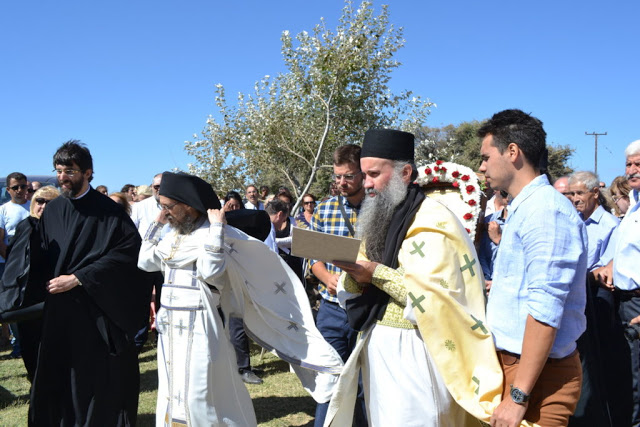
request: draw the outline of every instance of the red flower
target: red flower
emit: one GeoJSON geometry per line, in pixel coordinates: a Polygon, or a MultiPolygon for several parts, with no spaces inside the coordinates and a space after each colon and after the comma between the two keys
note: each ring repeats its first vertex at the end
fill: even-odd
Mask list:
{"type": "Polygon", "coordinates": [[[446,167],[442,167],[439,169],[443,172],[446,172],[447,171],[446,167]]]}
{"type": "Polygon", "coordinates": [[[472,199],[473,200],[471,200],[467,203],[471,206],[475,206],[476,205],[476,201],[472,199]]]}
{"type": "Polygon", "coordinates": [[[459,174],[460,175],[459,171],[456,171],[452,172],[452,177],[454,178],[458,178],[459,174]]]}
{"type": "Polygon", "coordinates": [[[443,162],[443,160],[437,160],[436,163],[436,165],[441,165],[443,162]]]}
{"type": "Polygon", "coordinates": [[[460,184],[456,181],[455,180],[452,184],[453,187],[455,188],[459,188],[460,184]]]}
{"type": "Polygon", "coordinates": [[[432,172],[431,168],[427,167],[425,169],[425,174],[429,175],[429,174],[433,173],[432,172]]]}
{"type": "Polygon", "coordinates": [[[435,166],[434,168],[435,172],[439,172],[440,171],[440,167],[439,166],[435,166]]]}
{"type": "Polygon", "coordinates": [[[468,175],[464,175],[460,178],[464,181],[468,181],[470,178],[470,176],[468,175]]]}
{"type": "Polygon", "coordinates": [[[467,193],[470,194],[474,192],[475,191],[475,187],[472,185],[467,185],[466,188],[467,193]]]}
{"type": "Polygon", "coordinates": [[[440,180],[436,177],[435,176],[432,180],[433,183],[438,183],[439,181],[440,180]]]}
{"type": "Polygon", "coordinates": [[[470,213],[466,213],[463,217],[467,221],[472,219],[473,217],[474,216],[470,213]]]}
{"type": "Polygon", "coordinates": [[[470,234],[471,234],[471,230],[467,228],[465,228],[466,231],[470,234]]]}

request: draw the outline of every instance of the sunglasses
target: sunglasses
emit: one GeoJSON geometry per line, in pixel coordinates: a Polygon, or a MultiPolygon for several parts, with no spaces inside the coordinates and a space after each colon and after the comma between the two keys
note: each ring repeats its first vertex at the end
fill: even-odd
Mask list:
{"type": "Polygon", "coordinates": [[[52,200],[48,200],[44,198],[36,198],[35,200],[37,204],[42,205],[44,205],[50,202],[52,200]]]}
{"type": "Polygon", "coordinates": [[[314,204],[317,202],[313,201],[306,201],[302,203],[305,205],[312,204],[314,204]]]}
{"type": "Polygon", "coordinates": [[[22,185],[15,185],[11,187],[9,187],[11,190],[16,191],[19,189],[23,190],[28,188],[28,185],[24,184],[20,184],[22,185]]]}
{"type": "Polygon", "coordinates": [[[153,185],[152,188],[157,191],[159,190],[160,186],[161,185],[153,185]]]}

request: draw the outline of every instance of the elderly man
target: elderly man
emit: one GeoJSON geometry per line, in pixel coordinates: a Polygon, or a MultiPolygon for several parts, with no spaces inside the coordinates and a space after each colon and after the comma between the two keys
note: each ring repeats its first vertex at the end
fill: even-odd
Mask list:
{"type": "Polygon", "coordinates": [[[240,210],[224,213],[216,194],[208,183],[195,176],[164,172],[158,197],[162,210],[145,235],[138,262],[139,267],[147,271],[163,271],[165,278],[162,295],[162,305],[157,318],[159,337],[158,364],[159,380],[156,425],[223,425],[256,426],[256,419],[250,397],[239,375],[234,352],[224,328],[223,319],[232,314],[243,317],[248,335],[256,336],[264,347],[275,350],[279,356],[291,363],[308,390],[320,401],[328,400],[332,389],[333,373],[339,372],[342,364],[336,352],[323,340],[315,327],[304,289],[291,271],[284,267],[283,261],[264,244],[239,230],[241,228],[262,240],[267,236],[270,229],[268,216],[263,212],[240,210]],[[173,230],[159,241],[161,228],[168,222],[173,230]]]}
{"type": "Polygon", "coordinates": [[[251,210],[264,210],[264,204],[259,199],[258,188],[254,185],[249,185],[246,189],[245,193],[247,201],[245,204],[245,208],[251,210]]]}
{"type": "Polygon", "coordinates": [[[346,366],[328,412],[327,424],[339,426],[350,424],[358,369],[361,368],[370,425],[375,426],[402,425],[451,426],[478,425],[472,416],[488,421],[491,413],[486,410],[498,402],[502,378],[491,336],[484,324],[484,301],[482,276],[472,242],[459,220],[443,205],[424,196],[419,186],[411,184],[417,173],[414,168],[414,136],[397,130],[380,129],[367,131],[361,151],[361,165],[365,178],[364,186],[367,194],[358,218],[357,235],[364,239],[357,263],[333,262],[345,272],[338,283],[340,303],[345,306],[351,325],[362,332],[346,366]]]}
{"type": "Polygon", "coordinates": [[[129,217],[116,203],[91,188],[89,184],[93,176],[93,162],[89,150],[77,141],[71,140],[62,145],[54,155],[53,162],[63,196],[50,201],[40,220],[44,266],[40,266],[47,280],[42,333],[35,376],[32,384],[28,425],[134,425],[136,421],[139,390],[139,366],[133,339],[148,314],[150,288],[141,283],[136,263],[140,245],[140,237],[129,217]]]}
{"type": "MultiPolygon", "coordinates": [[[[577,342],[583,369],[583,384],[576,410],[570,421],[569,426],[594,425],[603,426],[612,425],[610,418],[610,400],[613,408],[617,403],[610,398],[615,391],[611,386],[609,392],[605,391],[605,383],[610,378],[614,378],[619,385],[619,378],[614,375],[615,369],[605,368],[616,357],[613,338],[617,334],[622,337],[621,331],[612,322],[614,314],[614,298],[611,292],[593,282],[587,284],[587,304],[585,313],[587,317],[587,329],[577,342]]],[[[604,198],[601,192],[598,176],[592,172],[580,171],[572,174],[569,178],[569,194],[575,207],[585,224],[588,238],[587,271],[591,271],[605,264],[604,257],[610,238],[619,223],[618,219],[603,208],[604,198]]]]}
{"type": "Polygon", "coordinates": [[[619,313],[621,321],[628,327],[625,336],[628,342],[631,360],[631,369],[629,374],[632,378],[633,411],[631,422],[633,426],[640,425],[640,368],[640,341],[638,337],[640,330],[640,277],[637,266],[640,256],[640,205],[637,201],[640,194],[640,139],[629,144],[625,151],[626,159],[625,175],[632,190],[629,194],[629,198],[632,204],[611,240],[610,245],[614,257],[606,266],[594,271],[594,275],[600,280],[602,284],[610,289],[615,290],[614,294],[619,302],[619,313]]]}
{"type": "Polygon", "coordinates": [[[569,201],[551,186],[539,166],[546,163],[546,135],[541,121],[519,110],[497,112],[477,133],[482,140],[480,171],[485,173],[488,184],[496,191],[504,190],[513,197],[494,267],[492,286],[487,307],[487,322],[494,336],[505,378],[503,400],[493,413],[491,426],[514,426],[524,420],[544,426],[566,426],[570,415],[574,412],[580,391],[582,373],[575,343],[585,329],[587,242],[585,225],[569,201]]]}

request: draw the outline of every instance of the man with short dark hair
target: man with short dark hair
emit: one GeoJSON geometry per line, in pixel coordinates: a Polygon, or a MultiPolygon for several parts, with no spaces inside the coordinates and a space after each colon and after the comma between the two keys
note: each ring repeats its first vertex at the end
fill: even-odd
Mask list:
{"type": "Polygon", "coordinates": [[[494,267],[492,286],[487,307],[487,321],[494,338],[505,379],[502,401],[493,413],[491,425],[514,426],[525,420],[547,427],[566,426],[576,407],[580,392],[582,373],[575,343],[586,328],[585,309],[586,298],[587,236],[585,225],[570,202],[550,185],[546,176],[541,173],[541,165],[546,162],[546,135],[541,121],[519,110],[505,110],[494,115],[477,133],[482,140],[480,171],[485,173],[488,184],[495,190],[503,190],[513,197],[494,267]]]}
{"type": "Polygon", "coordinates": [[[135,203],[136,193],[136,186],[132,184],[126,184],[122,187],[121,192],[126,196],[127,200],[131,203],[135,203]]]}
{"type": "Polygon", "coordinates": [[[62,195],[49,203],[40,220],[42,244],[47,295],[43,314],[43,327],[35,376],[32,384],[29,414],[29,425],[132,425],[136,424],[139,390],[139,371],[137,355],[133,339],[148,315],[150,288],[139,280],[140,274],[136,264],[141,239],[128,214],[110,199],[93,190],[89,184],[93,176],[93,162],[89,150],[77,140],[65,142],[56,152],[53,161],[62,195]]]}
{"type": "MultiPolygon", "coordinates": [[[[310,230],[342,236],[354,236],[354,229],[361,203],[364,198],[363,174],[360,168],[360,146],[349,144],[337,148],[333,154],[333,178],[339,193],[318,205],[312,218],[310,230]]],[[[336,265],[315,260],[310,260],[311,271],[319,279],[318,290],[322,297],[316,320],[318,328],[324,337],[338,352],[342,358],[346,362],[354,348],[358,332],[349,325],[345,310],[339,306],[336,291],[336,287],[341,271],[336,265]]],[[[359,396],[355,409],[356,413],[355,423],[359,426],[367,425],[366,411],[363,396],[359,396]]],[[[324,422],[329,403],[317,405],[315,418],[315,426],[322,426],[324,422]]]]}
{"type": "Polygon", "coordinates": [[[248,185],[245,193],[247,201],[245,204],[245,208],[251,210],[264,210],[264,204],[259,200],[257,187],[254,185],[248,185]]]}
{"type": "MultiPolygon", "coordinates": [[[[7,247],[10,238],[14,236],[17,226],[21,221],[29,216],[30,208],[29,186],[25,175],[19,172],[13,172],[7,176],[6,183],[6,187],[11,199],[0,207],[0,279],[5,269],[5,262],[7,247]]],[[[13,349],[9,357],[17,358],[21,356],[18,330],[16,324],[11,324],[10,326],[13,337],[11,341],[13,349]]]]}

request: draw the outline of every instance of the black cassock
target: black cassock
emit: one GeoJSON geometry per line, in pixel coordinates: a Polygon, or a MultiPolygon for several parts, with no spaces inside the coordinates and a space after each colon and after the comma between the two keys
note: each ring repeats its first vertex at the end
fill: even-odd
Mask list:
{"type": "Polygon", "coordinates": [[[86,195],[76,201],[60,196],[49,203],[41,220],[43,265],[31,268],[44,268],[47,279],[74,273],[82,285],[63,293],[47,295],[42,319],[43,327],[36,371],[32,387],[28,424],[37,426],[52,425],[134,425],[136,421],[140,378],[137,354],[134,344],[134,335],[148,319],[151,288],[136,267],[141,240],[133,223],[121,206],[91,188],[86,195]]]}

